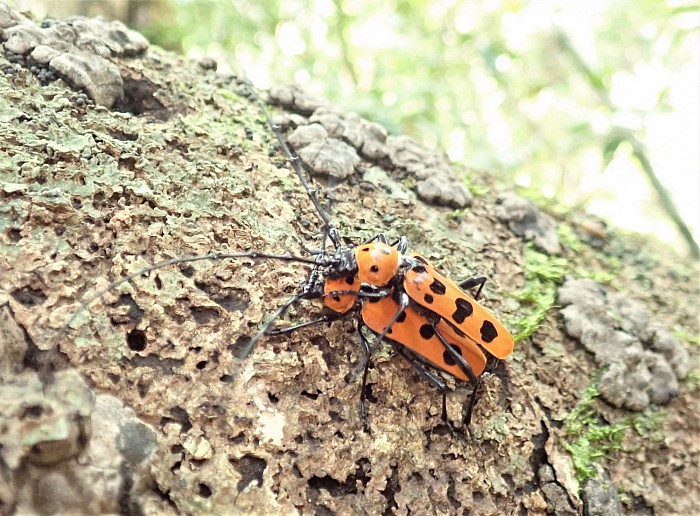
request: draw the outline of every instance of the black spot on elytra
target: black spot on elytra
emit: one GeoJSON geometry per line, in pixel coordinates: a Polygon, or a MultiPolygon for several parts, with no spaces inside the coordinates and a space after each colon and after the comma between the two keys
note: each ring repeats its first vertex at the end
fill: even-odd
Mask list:
{"type": "Polygon", "coordinates": [[[406,310],[397,317],[396,322],[397,323],[401,323],[405,321],[407,316],[406,310]]]}
{"type": "Polygon", "coordinates": [[[349,285],[353,285],[355,282],[355,278],[351,276],[345,278],[345,282],[349,285]]]}
{"type": "Polygon", "coordinates": [[[471,303],[465,299],[459,298],[455,300],[456,309],[452,316],[453,320],[457,323],[460,324],[468,317],[472,315],[473,311],[473,307],[471,303]]]}
{"type": "Polygon", "coordinates": [[[414,266],[412,270],[417,273],[420,274],[422,274],[426,272],[426,268],[423,266],[414,266]]]}
{"type": "Polygon", "coordinates": [[[374,273],[377,273],[379,271],[379,267],[377,265],[373,265],[370,267],[370,271],[374,273]]]}
{"type": "MultiPolygon", "coordinates": [[[[443,361],[449,366],[453,366],[457,364],[457,363],[450,353],[446,350],[443,353],[443,361]]],[[[457,346],[451,343],[451,347],[458,355],[462,356],[462,354],[461,349],[457,346]]]]}
{"type": "Polygon", "coordinates": [[[433,296],[431,294],[427,294],[427,292],[424,296],[424,299],[427,304],[432,304],[434,300],[433,296]]]}
{"type": "Polygon", "coordinates": [[[369,247],[365,247],[360,249],[362,250],[360,251],[367,252],[370,250],[369,247]]]}
{"type": "Polygon", "coordinates": [[[490,321],[486,320],[482,325],[481,329],[480,329],[482,340],[487,343],[491,342],[498,336],[498,332],[494,326],[490,321]]]}
{"type": "Polygon", "coordinates": [[[429,287],[432,292],[439,295],[444,295],[446,292],[446,288],[444,284],[438,280],[434,279],[433,283],[431,283],[429,287]]]}
{"type": "Polygon", "coordinates": [[[337,295],[333,295],[332,298],[335,302],[339,302],[340,300],[340,296],[336,294],[337,295]]]}
{"type": "Polygon", "coordinates": [[[419,331],[420,335],[423,339],[427,340],[433,337],[434,333],[434,331],[431,325],[429,324],[425,324],[420,327],[419,331]]]}

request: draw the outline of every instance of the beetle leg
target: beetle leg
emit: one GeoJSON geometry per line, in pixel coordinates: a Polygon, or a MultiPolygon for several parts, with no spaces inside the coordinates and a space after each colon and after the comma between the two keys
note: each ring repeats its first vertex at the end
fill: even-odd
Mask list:
{"type": "Polygon", "coordinates": [[[464,291],[471,290],[478,287],[474,295],[472,296],[474,300],[478,300],[483,287],[487,279],[485,276],[476,276],[464,280],[457,285],[464,291]]]}
{"type": "Polygon", "coordinates": [[[378,241],[388,245],[389,243],[387,236],[383,233],[378,233],[363,242],[359,245],[365,245],[371,243],[375,241],[378,241]]]}
{"type": "Polygon", "coordinates": [[[469,401],[467,407],[466,413],[464,414],[463,421],[464,426],[468,429],[471,419],[472,414],[476,401],[478,390],[480,383],[480,379],[476,377],[470,365],[460,354],[456,352],[452,345],[446,341],[435,325],[431,322],[431,326],[435,333],[435,334],[443,345],[448,353],[453,359],[464,373],[469,379],[473,386],[473,390],[469,401]]]}
{"type": "Polygon", "coordinates": [[[450,432],[454,436],[459,436],[463,441],[463,436],[459,434],[450,422],[447,415],[446,400],[447,388],[445,382],[436,374],[428,370],[419,358],[415,357],[414,353],[405,348],[403,345],[391,342],[392,346],[396,352],[404,358],[420,375],[440,392],[442,396],[442,404],[441,419],[450,432]]]}
{"type": "Polygon", "coordinates": [[[368,433],[370,433],[370,429],[366,404],[367,386],[368,371],[370,363],[370,348],[366,338],[362,332],[362,322],[360,316],[357,319],[357,331],[361,346],[365,354],[365,364],[362,378],[362,382],[360,394],[360,403],[359,408],[360,412],[360,416],[363,422],[364,430],[368,433]]]}
{"type": "Polygon", "coordinates": [[[406,237],[405,236],[401,236],[400,238],[394,241],[390,244],[393,248],[396,246],[399,253],[405,255],[408,249],[408,241],[406,237]]]}
{"type": "Polygon", "coordinates": [[[302,290],[283,303],[274,314],[260,329],[250,340],[246,345],[239,357],[242,360],[247,358],[251,353],[256,342],[261,338],[268,333],[274,322],[285,314],[290,307],[300,301],[300,300],[309,297],[306,291],[302,290]]]}

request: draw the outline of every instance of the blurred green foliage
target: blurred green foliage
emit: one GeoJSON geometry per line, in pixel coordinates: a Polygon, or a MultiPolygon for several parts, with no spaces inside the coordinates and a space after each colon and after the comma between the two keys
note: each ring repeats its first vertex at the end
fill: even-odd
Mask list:
{"type": "MultiPolygon", "coordinates": [[[[523,187],[533,187],[566,207],[581,207],[599,193],[591,175],[600,175],[617,155],[639,170],[638,180],[644,183],[644,168],[631,149],[644,140],[647,117],[670,110],[669,91],[674,74],[688,66],[698,24],[696,3],[651,0],[586,2],[507,0],[474,1],[440,0],[396,0],[378,3],[367,0],[250,1],[170,0],[171,15],[143,29],[156,43],[186,52],[214,55],[234,72],[244,66],[253,79],[261,85],[300,82],[333,102],[386,125],[391,131],[411,134],[429,145],[440,147],[453,159],[471,167],[486,169],[523,187]]],[[[672,197],[662,198],[654,209],[679,225],[684,217],[674,209],[672,197]]],[[[664,187],[648,177],[654,190],[664,187]]]]}

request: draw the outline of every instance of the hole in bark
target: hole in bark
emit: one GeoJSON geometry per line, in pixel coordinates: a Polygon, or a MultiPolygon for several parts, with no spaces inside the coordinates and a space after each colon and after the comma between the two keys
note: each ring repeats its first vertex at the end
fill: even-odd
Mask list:
{"type": "Polygon", "coordinates": [[[27,286],[20,289],[14,290],[11,294],[13,298],[24,306],[29,308],[37,306],[42,304],[46,301],[47,297],[41,290],[35,289],[27,286]]]}
{"type": "Polygon", "coordinates": [[[234,357],[238,358],[250,340],[251,337],[247,335],[240,335],[233,344],[228,344],[227,348],[232,354],[234,357]]]}
{"type": "Polygon", "coordinates": [[[292,467],[292,474],[297,478],[303,478],[303,476],[301,472],[296,464],[293,464],[292,467]]]}
{"type": "MultiPolygon", "coordinates": [[[[142,321],[144,310],[142,310],[130,294],[122,294],[119,298],[116,304],[117,307],[125,306],[129,307],[126,314],[129,323],[135,325],[142,321]]],[[[124,324],[123,315],[118,318],[112,316],[112,322],[116,324],[124,324]]]]}
{"type": "MultiPolygon", "coordinates": [[[[157,495],[157,496],[166,502],[173,509],[173,513],[179,513],[178,507],[173,500],[169,496],[170,491],[165,492],[160,489],[156,484],[152,488],[157,495]]],[[[128,514],[133,513],[138,514],[138,511],[135,510],[130,512],[124,512],[124,514],[128,514]]]]}
{"type": "Polygon", "coordinates": [[[244,443],[246,441],[246,437],[244,432],[242,430],[241,432],[234,436],[227,438],[230,443],[235,445],[244,443]]]}
{"type": "Polygon", "coordinates": [[[194,269],[191,265],[180,265],[179,269],[180,271],[185,277],[190,278],[194,275],[195,270],[194,269]]]}
{"type": "Polygon", "coordinates": [[[230,463],[238,472],[242,477],[237,486],[238,492],[241,492],[248,487],[251,483],[255,482],[255,485],[259,487],[263,485],[263,475],[267,465],[266,460],[250,455],[245,455],[239,459],[228,458],[230,463]]]}
{"type": "Polygon", "coordinates": [[[221,288],[201,282],[195,282],[195,286],[204,292],[216,303],[229,312],[234,311],[244,312],[248,307],[250,303],[250,298],[248,292],[242,289],[230,288],[221,288]]]}
{"type": "Polygon", "coordinates": [[[302,391],[301,395],[302,395],[309,398],[313,400],[317,400],[321,391],[317,390],[315,392],[311,392],[304,390],[306,391],[302,391]]]}
{"type": "Polygon", "coordinates": [[[365,487],[369,479],[368,474],[371,470],[371,466],[368,459],[362,457],[356,464],[357,466],[355,472],[347,477],[345,481],[341,482],[328,476],[319,477],[315,475],[308,480],[309,487],[312,491],[311,496],[312,500],[317,500],[321,489],[325,489],[332,497],[340,497],[349,494],[357,494],[357,484],[358,480],[365,487]]]}
{"type": "Polygon", "coordinates": [[[148,391],[148,384],[142,379],[140,379],[137,384],[137,391],[141,399],[145,398],[146,395],[148,391]]]}
{"type": "Polygon", "coordinates": [[[547,456],[544,448],[549,435],[547,428],[541,423],[542,432],[532,437],[532,443],[534,444],[534,448],[528,460],[530,466],[534,474],[537,474],[541,465],[547,463],[547,456]]]}
{"type": "Polygon", "coordinates": [[[631,513],[641,515],[654,515],[654,510],[652,506],[650,506],[643,496],[632,495],[632,502],[631,513]]]}
{"type": "Polygon", "coordinates": [[[155,84],[143,77],[134,77],[122,76],[124,96],[115,103],[112,109],[115,111],[126,112],[139,116],[142,115],[148,115],[162,121],[168,120],[170,113],[163,105],[153,94],[157,92],[158,88],[155,84]]]}
{"type": "Polygon", "coordinates": [[[13,242],[17,242],[22,239],[21,233],[20,229],[12,228],[7,230],[7,235],[9,240],[13,242]]]}
{"type": "Polygon", "coordinates": [[[448,475],[448,482],[447,497],[450,503],[453,508],[456,514],[462,506],[461,502],[458,501],[456,497],[456,484],[454,478],[448,475]]]}
{"type": "Polygon", "coordinates": [[[178,422],[181,426],[181,433],[185,433],[189,431],[192,427],[192,425],[188,414],[185,410],[180,407],[175,406],[170,409],[170,413],[172,417],[162,417],[160,422],[160,426],[162,427],[171,422],[178,422]]]}
{"type": "Polygon", "coordinates": [[[325,490],[333,497],[340,497],[349,494],[356,494],[357,490],[353,476],[351,474],[344,483],[327,476],[319,477],[315,475],[308,480],[309,489],[315,491],[315,495],[312,499],[318,500],[320,490],[325,490]]]}
{"type": "Polygon", "coordinates": [[[134,329],[129,331],[127,335],[127,346],[133,351],[139,352],[145,350],[147,344],[147,340],[144,332],[138,329],[134,329]]]}
{"type": "Polygon", "coordinates": [[[43,414],[44,410],[42,406],[36,405],[25,406],[20,416],[20,420],[30,417],[31,418],[38,418],[43,414]]]}
{"type": "Polygon", "coordinates": [[[195,321],[200,325],[204,325],[214,320],[218,319],[219,313],[215,309],[203,307],[191,307],[190,312],[195,321]]]}
{"type": "Polygon", "coordinates": [[[385,489],[380,492],[387,500],[387,505],[383,514],[386,516],[393,515],[398,508],[398,505],[395,499],[395,494],[401,491],[397,470],[398,470],[398,466],[391,466],[391,475],[387,480],[385,489]]]}
{"type": "Polygon", "coordinates": [[[227,412],[226,408],[224,406],[218,405],[213,405],[212,404],[211,409],[216,415],[221,416],[225,416],[227,412]]]}
{"type": "Polygon", "coordinates": [[[199,483],[198,486],[198,495],[204,498],[209,498],[212,494],[212,489],[207,485],[203,483],[199,483]]]}

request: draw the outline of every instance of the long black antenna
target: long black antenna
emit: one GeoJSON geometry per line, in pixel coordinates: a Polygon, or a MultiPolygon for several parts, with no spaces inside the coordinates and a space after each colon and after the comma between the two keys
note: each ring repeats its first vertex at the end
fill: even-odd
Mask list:
{"type": "Polygon", "coordinates": [[[302,169],[301,160],[297,154],[291,150],[289,146],[281,134],[279,125],[274,124],[265,104],[258,94],[256,88],[245,72],[242,72],[244,80],[249,87],[252,96],[259,106],[268,124],[275,136],[280,146],[284,151],[296,174],[324,224],[327,234],[336,249],[341,247],[340,237],[329,216],[323,209],[316,196],[316,191],[310,186],[305,177],[302,169]]]}
{"type": "MultiPolygon", "coordinates": [[[[111,283],[107,286],[82,301],[79,307],[50,340],[49,351],[58,350],[58,344],[79,315],[93,303],[101,298],[108,292],[124,283],[153,271],[172,265],[208,260],[235,259],[247,258],[252,260],[265,259],[318,265],[318,258],[307,258],[288,255],[278,255],[248,251],[247,252],[233,253],[215,252],[203,255],[195,255],[169,259],[150,265],[111,283]]],[[[46,366],[52,361],[47,359],[46,366]]]]}

